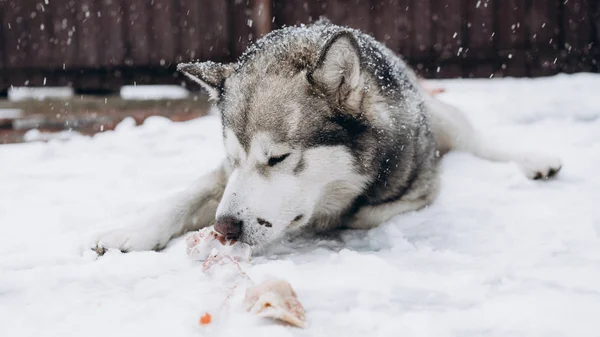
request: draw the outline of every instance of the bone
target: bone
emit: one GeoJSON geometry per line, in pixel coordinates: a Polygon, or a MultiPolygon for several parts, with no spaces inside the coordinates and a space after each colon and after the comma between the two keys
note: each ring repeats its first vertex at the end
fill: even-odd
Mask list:
{"type": "Polygon", "coordinates": [[[284,280],[271,280],[247,289],[244,302],[247,311],[258,316],[282,321],[294,326],[302,328],[306,328],[305,314],[305,310],[302,305],[298,300],[296,294],[289,283],[284,280]]]}
{"type": "Polygon", "coordinates": [[[189,235],[186,239],[187,247],[187,254],[194,260],[204,261],[202,265],[202,270],[227,288],[224,307],[227,307],[237,289],[246,289],[244,301],[244,306],[249,313],[287,323],[293,326],[306,328],[305,311],[302,305],[298,300],[296,294],[289,283],[283,280],[270,280],[254,286],[249,276],[242,270],[241,263],[250,261],[251,255],[251,246],[238,241],[229,240],[209,227],[189,235]]]}
{"type": "Polygon", "coordinates": [[[224,255],[231,257],[234,261],[245,262],[250,261],[251,257],[251,248],[248,244],[238,241],[232,240],[228,240],[222,235],[215,231],[214,231],[213,227],[208,227],[191,234],[186,237],[187,249],[187,253],[193,260],[204,261],[210,257],[214,249],[224,255]]]}

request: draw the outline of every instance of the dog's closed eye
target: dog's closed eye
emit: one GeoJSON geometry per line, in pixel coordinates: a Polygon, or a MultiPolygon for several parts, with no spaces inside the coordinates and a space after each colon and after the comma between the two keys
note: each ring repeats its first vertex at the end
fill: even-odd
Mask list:
{"type": "Polygon", "coordinates": [[[283,155],[275,157],[270,157],[268,161],[268,165],[271,167],[272,167],[285,160],[290,154],[291,153],[288,153],[283,155]]]}

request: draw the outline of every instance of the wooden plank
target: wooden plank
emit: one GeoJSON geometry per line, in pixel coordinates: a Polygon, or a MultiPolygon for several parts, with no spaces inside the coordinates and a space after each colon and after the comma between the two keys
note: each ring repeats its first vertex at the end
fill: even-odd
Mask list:
{"type": "Polygon", "coordinates": [[[267,34],[271,31],[272,27],[271,17],[271,11],[272,7],[271,0],[253,0],[252,7],[252,14],[253,26],[255,35],[258,38],[267,34]]]}
{"type": "Polygon", "coordinates": [[[110,31],[101,31],[100,22],[98,15],[97,3],[93,0],[81,0],[76,3],[75,12],[76,28],[71,37],[76,41],[77,51],[77,58],[75,64],[75,68],[78,72],[73,85],[75,90],[79,92],[93,92],[99,89],[103,84],[102,78],[96,76],[95,69],[100,65],[100,56],[99,41],[102,34],[110,34],[110,31]]]}
{"type": "Polygon", "coordinates": [[[231,37],[229,8],[229,4],[225,1],[209,1],[201,7],[199,23],[200,23],[200,28],[202,51],[201,55],[204,60],[222,61],[231,60],[230,41],[231,37]]]}
{"type": "Polygon", "coordinates": [[[372,35],[374,34],[373,23],[373,18],[370,14],[373,12],[374,6],[369,0],[354,0],[351,5],[348,5],[346,1],[341,1],[340,6],[346,9],[347,14],[346,15],[345,25],[354,28],[358,29],[368,34],[372,35]]]}
{"type": "MultiPolygon", "coordinates": [[[[4,16],[5,6],[7,6],[7,0],[0,0],[0,51],[2,51],[0,54],[0,70],[4,69],[4,60],[6,56],[6,48],[4,42],[4,36],[7,32],[8,28],[6,23],[4,21],[4,16]]],[[[0,72],[0,92],[3,91],[5,81],[4,80],[4,74],[0,72]]]]}
{"type": "Polygon", "coordinates": [[[433,28],[431,20],[431,8],[429,0],[421,1],[423,0],[411,0],[411,6],[413,26],[413,32],[412,46],[410,55],[414,57],[431,57],[431,49],[432,43],[431,32],[433,28]]]}
{"type": "MultiPolygon", "coordinates": [[[[23,5],[28,16],[30,44],[29,43],[28,54],[27,67],[32,68],[46,68],[52,65],[50,40],[51,36],[49,32],[53,29],[47,24],[46,20],[48,16],[46,11],[46,7],[43,2],[23,1],[23,5]]],[[[36,81],[31,85],[43,85],[37,81],[36,81]]]]}
{"type": "Polygon", "coordinates": [[[347,1],[341,0],[328,0],[323,14],[334,23],[340,25],[347,26],[358,29],[369,34],[373,33],[371,26],[371,22],[372,18],[370,14],[374,8],[370,1],[366,0],[354,0],[350,6],[347,1]]]}
{"type": "Polygon", "coordinates": [[[76,3],[66,0],[55,0],[47,9],[51,18],[50,23],[52,31],[53,43],[52,54],[51,58],[53,63],[59,71],[64,71],[72,68],[75,64],[77,60],[77,43],[74,35],[76,30],[75,9],[76,3]]]}
{"type": "Polygon", "coordinates": [[[100,59],[98,42],[100,35],[108,34],[112,33],[109,31],[100,31],[100,21],[97,14],[96,1],[92,0],[79,0],[75,9],[76,17],[76,30],[73,34],[77,42],[77,55],[78,57],[76,66],[80,68],[93,68],[98,66],[100,59]]]}
{"type": "Polygon", "coordinates": [[[0,52],[0,98],[6,98],[8,94],[8,88],[10,87],[10,83],[7,71],[4,70],[6,66],[5,60],[8,56],[8,55],[5,43],[5,36],[9,33],[8,25],[4,18],[4,14],[8,5],[7,0],[0,0],[0,50],[3,52],[0,52]]]}
{"type": "Polygon", "coordinates": [[[465,38],[468,50],[467,56],[475,61],[465,62],[464,76],[482,78],[490,77],[495,71],[494,62],[496,58],[496,44],[495,31],[494,27],[495,23],[494,16],[495,0],[467,0],[465,5],[468,19],[465,38]]]}
{"type": "MultiPolygon", "coordinates": [[[[29,37],[27,33],[28,29],[27,17],[24,6],[21,2],[10,1],[4,6],[3,17],[3,22],[7,29],[4,37],[5,53],[6,51],[5,61],[6,67],[11,69],[22,68],[26,67],[26,62],[28,50],[29,37]]],[[[22,85],[22,83],[17,84],[22,85]]]]}
{"type": "MultiPolygon", "coordinates": [[[[177,56],[182,58],[180,62],[187,62],[200,59],[202,55],[202,48],[205,46],[202,40],[203,28],[203,21],[201,5],[199,1],[179,0],[179,8],[180,12],[179,27],[180,32],[177,56]]],[[[186,78],[182,78],[181,81],[182,85],[186,87],[193,82],[186,78]]],[[[199,86],[194,84],[188,87],[191,90],[199,90],[199,86]]]]}
{"type": "Polygon", "coordinates": [[[553,0],[531,0],[531,6],[528,14],[529,24],[529,42],[531,55],[532,59],[529,65],[531,76],[544,76],[556,74],[559,70],[558,64],[555,60],[559,57],[560,26],[558,21],[559,15],[559,1],[553,0]]]}
{"type": "Polygon", "coordinates": [[[432,39],[431,34],[432,30],[431,11],[431,5],[429,0],[411,0],[411,4],[410,8],[413,25],[411,46],[410,57],[415,60],[413,66],[419,75],[428,77],[431,76],[431,69],[430,62],[426,62],[432,58],[432,39]]]}
{"type": "Polygon", "coordinates": [[[345,25],[347,20],[347,14],[346,7],[342,0],[327,1],[323,9],[322,15],[326,17],[333,23],[339,25],[345,25]]]}
{"type": "Polygon", "coordinates": [[[127,47],[125,64],[130,67],[144,67],[150,64],[150,2],[146,1],[125,1],[128,5],[125,7],[126,23],[126,32],[125,36],[127,43],[127,47]]]}
{"type": "Polygon", "coordinates": [[[590,0],[570,0],[563,3],[564,15],[564,20],[563,24],[564,34],[564,52],[565,57],[562,70],[568,73],[580,71],[591,71],[593,68],[592,59],[593,55],[590,55],[590,46],[592,34],[592,24],[589,15],[591,8],[590,0]]]}
{"type": "Polygon", "coordinates": [[[594,64],[596,72],[600,72],[600,1],[596,1],[596,5],[592,7],[592,22],[594,22],[594,29],[595,37],[593,41],[594,45],[593,48],[593,52],[592,63],[594,64]]]}
{"type": "Polygon", "coordinates": [[[463,7],[466,1],[458,0],[432,0],[432,14],[433,36],[433,45],[434,57],[438,60],[436,66],[435,77],[442,78],[462,77],[462,71],[461,60],[460,58],[464,56],[466,51],[463,44],[465,38],[464,33],[463,24],[466,24],[466,17],[463,17],[463,7]]]}
{"type": "Polygon", "coordinates": [[[231,4],[231,33],[232,39],[230,42],[230,48],[233,52],[233,56],[236,57],[240,55],[244,52],[250,41],[254,39],[254,36],[252,27],[252,10],[250,0],[234,0],[231,4]]]}
{"type": "Polygon", "coordinates": [[[273,15],[274,19],[273,26],[280,29],[283,26],[290,26],[308,23],[315,20],[325,12],[323,8],[327,3],[321,3],[316,0],[306,1],[299,5],[296,1],[274,0],[273,3],[273,15]]]}
{"type": "Polygon", "coordinates": [[[193,60],[199,59],[221,61],[228,60],[230,55],[229,46],[229,4],[225,1],[211,1],[204,3],[185,0],[179,0],[180,25],[179,28],[181,32],[177,62],[193,60]]]}
{"type": "Polygon", "coordinates": [[[178,29],[174,22],[174,17],[176,14],[175,2],[172,0],[152,0],[150,7],[151,11],[150,34],[151,38],[150,59],[150,63],[153,65],[165,66],[174,62],[175,57],[178,29]]]}
{"type": "Polygon", "coordinates": [[[105,67],[114,67],[124,64],[126,54],[125,35],[125,31],[124,27],[126,23],[125,16],[125,0],[101,0],[101,7],[99,9],[102,32],[98,37],[101,38],[100,43],[100,49],[101,53],[100,64],[105,67]]]}
{"type": "Polygon", "coordinates": [[[179,53],[185,61],[194,60],[200,58],[203,45],[202,41],[203,27],[201,23],[201,12],[202,10],[199,1],[179,0],[180,10],[181,15],[179,20],[180,26],[179,28],[181,33],[180,38],[181,41],[180,46],[179,53]]]}
{"type": "Polygon", "coordinates": [[[18,72],[13,72],[10,81],[11,84],[29,86],[44,86],[45,80],[41,73],[31,70],[44,65],[45,58],[48,54],[48,36],[44,37],[46,33],[46,26],[40,26],[44,19],[36,3],[32,2],[22,2],[15,20],[18,28],[23,30],[18,32],[17,49],[26,53],[20,55],[19,64],[17,67],[18,72]],[[44,31],[39,29],[43,27],[44,31]]]}
{"type": "Polygon", "coordinates": [[[76,76],[71,71],[75,65],[77,60],[77,43],[74,34],[76,29],[75,10],[76,3],[66,0],[55,0],[48,6],[47,10],[50,16],[50,23],[52,31],[53,46],[51,59],[55,69],[51,79],[51,85],[56,86],[71,86],[76,76]]]}
{"type": "Polygon", "coordinates": [[[395,52],[403,56],[407,55],[409,50],[411,23],[408,10],[410,4],[409,0],[386,0],[381,2],[376,2],[374,10],[373,30],[376,39],[382,42],[389,48],[395,52]]]}
{"type": "Polygon", "coordinates": [[[525,19],[526,15],[525,2],[520,0],[501,0],[496,3],[497,8],[495,20],[497,24],[495,28],[496,32],[498,55],[504,67],[499,70],[498,75],[503,76],[516,76],[514,77],[528,76],[528,70],[526,66],[525,49],[526,51],[526,32],[525,19]]]}

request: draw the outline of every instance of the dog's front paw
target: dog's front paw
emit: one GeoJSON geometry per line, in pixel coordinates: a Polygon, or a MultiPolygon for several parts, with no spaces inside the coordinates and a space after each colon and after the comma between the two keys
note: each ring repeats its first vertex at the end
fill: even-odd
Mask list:
{"type": "Polygon", "coordinates": [[[562,164],[560,159],[556,157],[547,155],[539,154],[527,154],[523,159],[518,162],[519,167],[526,175],[530,179],[536,180],[541,179],[548,179],[554,176],[559,172],[562,167],[562,164]]]}
{"type": "Polygon", "coordinates": [[[109,249],[117,249],[123,252],[158,250],[164,248],[168,242],[171,236],[165,233],[152,228],[137,226],[120,228],[97,234],[92,238],[90,246],[94,250],[101,256],[109,249]]]}

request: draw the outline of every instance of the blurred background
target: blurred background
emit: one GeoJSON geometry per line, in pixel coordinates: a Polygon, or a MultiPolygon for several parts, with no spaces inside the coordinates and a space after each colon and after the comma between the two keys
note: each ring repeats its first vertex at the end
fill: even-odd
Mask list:
{"type": "Polygon", "coordinates": [[[232,61],[243,52],[249,42],[281,26],[311,23],[324,15],[334,23],[357,28],[369,33],[405,58],[424,78],[453,78],[532,77],[553,75],[562,72],[598,72],[600,68],[600,0],[353,0],[349,1],[287,0],[0,0],[0,112],[0,142],[21,142],[26,131],[35,128],[52,131],[73,130],[91,134],[111,129],[125,116],[133,116],[139,124],[148,115],[163,115],[175,120],[186,120],[207,113],[206,96],[174,70],[177,63],[192,60],[232,61]],[[171,84],[178,87],[144,87],[171,84]]]}

